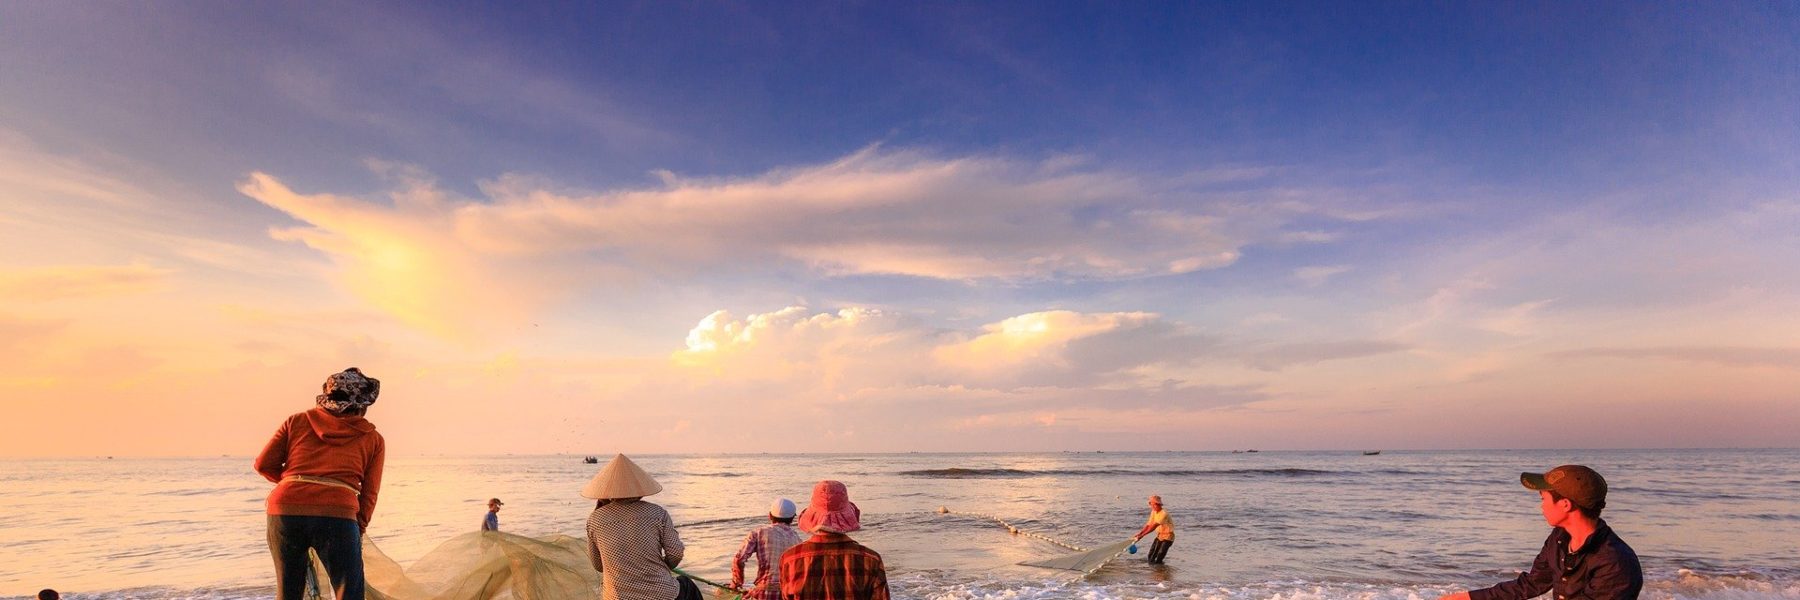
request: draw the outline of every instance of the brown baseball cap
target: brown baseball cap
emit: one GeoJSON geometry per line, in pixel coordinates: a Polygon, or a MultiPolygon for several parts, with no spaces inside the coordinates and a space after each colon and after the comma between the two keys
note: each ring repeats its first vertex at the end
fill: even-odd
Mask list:
{"type": "Polygon", "coordinates": [[[1607,486],[1602,476],[1591,468],[1581,465],[1562,465],[1542,474],[1534,473],[1521,473],[1521,482],[1526,488],[1539,491],[1552,491],[1569,500],[1578,507],[1591,510],[1604,509],[1607,486]]]}

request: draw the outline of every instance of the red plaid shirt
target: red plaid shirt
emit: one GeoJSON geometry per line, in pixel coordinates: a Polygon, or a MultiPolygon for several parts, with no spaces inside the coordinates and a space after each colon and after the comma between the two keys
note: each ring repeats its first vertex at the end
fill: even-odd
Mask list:
{"type": "Polygon", "coordinates": [[[744,581],[745,562],[753,555],[756,559],[758,572],[752,589],[744,593],[743,600],[781,600],[779,572],[783,553],[802,541],[802,533],[791,525],[783,523],[771,523],[753,531],[747,536],[732,562],[731,588],[740,590],[744,581]]]}
{"type": "Polygon", "coordinates": [[[780,571],[783,600],[890,600],[884,566],[879,554],[842,534],[822,532],[784,552],[780,571]]]}

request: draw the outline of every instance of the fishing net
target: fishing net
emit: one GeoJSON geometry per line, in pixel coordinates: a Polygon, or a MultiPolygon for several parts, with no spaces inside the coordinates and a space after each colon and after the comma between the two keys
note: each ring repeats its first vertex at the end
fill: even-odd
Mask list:
{"type": "Polygon", "coordinates": [[[1133,538],[1120,542],[1081,552],[1039,561],[1020,562],[1019,565],[1076,571],[1091,573],[1126,551],[1137,540],[1133,538]]]}
{"type": "Polygon", "coordinates": [[[1000,517],[987,514],[956,511],[942,505],[936,510],[939,514],[963,516],[991,520],[1006,528],[1012,534],[1030,537],[1075,551],[1076,553],[1043,560],[1017,563],[1026,566],[1077,571],[1087,574],[1095,571],[1127,550],[1136,542],[1136,538],[1093,549],[1084,549],[1055,538],[1022,529],[1000,517]]]}
{"type": "MultiPolygon", "coordinates": [[[[379,600],[555,600],[596,597],[600,588],[601,574],[593,569],[586,552],[585,540],[563,535],[536,538],[491,531],[466,533],[449,539],[404,569],[365,537],[363,553],[367,598],[379,600]]],[[[307,586],[315,598],[331,599],[329,584],[307,586]]],[[[313,582],[329,582],[322,564],[314,558],[313,582]]]]}

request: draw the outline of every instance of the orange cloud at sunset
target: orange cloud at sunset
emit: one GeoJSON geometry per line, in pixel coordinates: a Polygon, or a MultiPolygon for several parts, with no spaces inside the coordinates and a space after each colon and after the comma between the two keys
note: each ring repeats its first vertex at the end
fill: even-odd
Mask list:
{"type": "Polygon", "coordinates": [[[55,202],[0,205],[0,243],[12,244],[0,276],[0,390],[16,418],[0,426],[0,454],[41,455],[245,453],[259,444],[271,419],[307,407],[323,374],[354,364],[385,379],[389,395],[374,416],[410,452],[586,452],[598,441],[654,451],[732,451],[747,448],[746,425],[820,430],[867,450],[1105,447],[1271,447],[1534,446],[1588,443],[1544,423],[1571,409],[1632,414],[1633,430],[1595,440],[1594,445],[1779,445],[1799,416],[1783,392],[1800,385],[1793,283],[1780,233],[1800,215],[1789,203],[1768,202],[1676,224],[1641,224],[1603,212],[1573,213],[1388,263],[1309,257],[1242,282],[1233,278],[1270,253],[1343,243],[1352,228],[1402,217],[1328,194],[1282,191],[1305,201],[1253,203],[1241,192],[1180,191],[1182,183],[1069,164],[986,158],[941,159],[907,151],[866,150],[838,161],[728,179],[664,178],[660,187],[583,192],[540,179],[504,175],[478,186],[485,198],[462,198],[417,169],[371,162],[388,191],[372,196],[303,191],[260,171],[241,180],[233,210],[194,216],[155,186],[109,186],[111,195],[45,178],[103,176],[104,168],[11,151],[48,166],[21,199],[56,189],[55,202]],[[1165,288],[1169,270],[1207,278],[1209,288],[1165,288]],[[1204,199],[1177,213],[1155,206],[1168,193],[1204,199]],[[890,427],[845,427],[846,417],[890,427]],[[1083,294],[1032,296],[1071,287],[1083,294]]]}

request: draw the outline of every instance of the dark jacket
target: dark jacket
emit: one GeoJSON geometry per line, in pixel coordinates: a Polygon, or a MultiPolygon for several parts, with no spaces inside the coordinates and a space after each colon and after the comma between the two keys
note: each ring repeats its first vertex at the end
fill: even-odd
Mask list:
{"type": "Polygon", "coordinates": [[[1595,531],[1573,555],[1565,551],[1572,537],[1563,528],[1554,528],[1529,572],[1520,574],[1517,579],[1469,593],[1472,600],[1526,600],[1554,590],[1553,600],[1632,600],[1637,598],[1643,586],[1642,570],[1635,552],[1613,532],[1602,519],[1595,531]]]}

